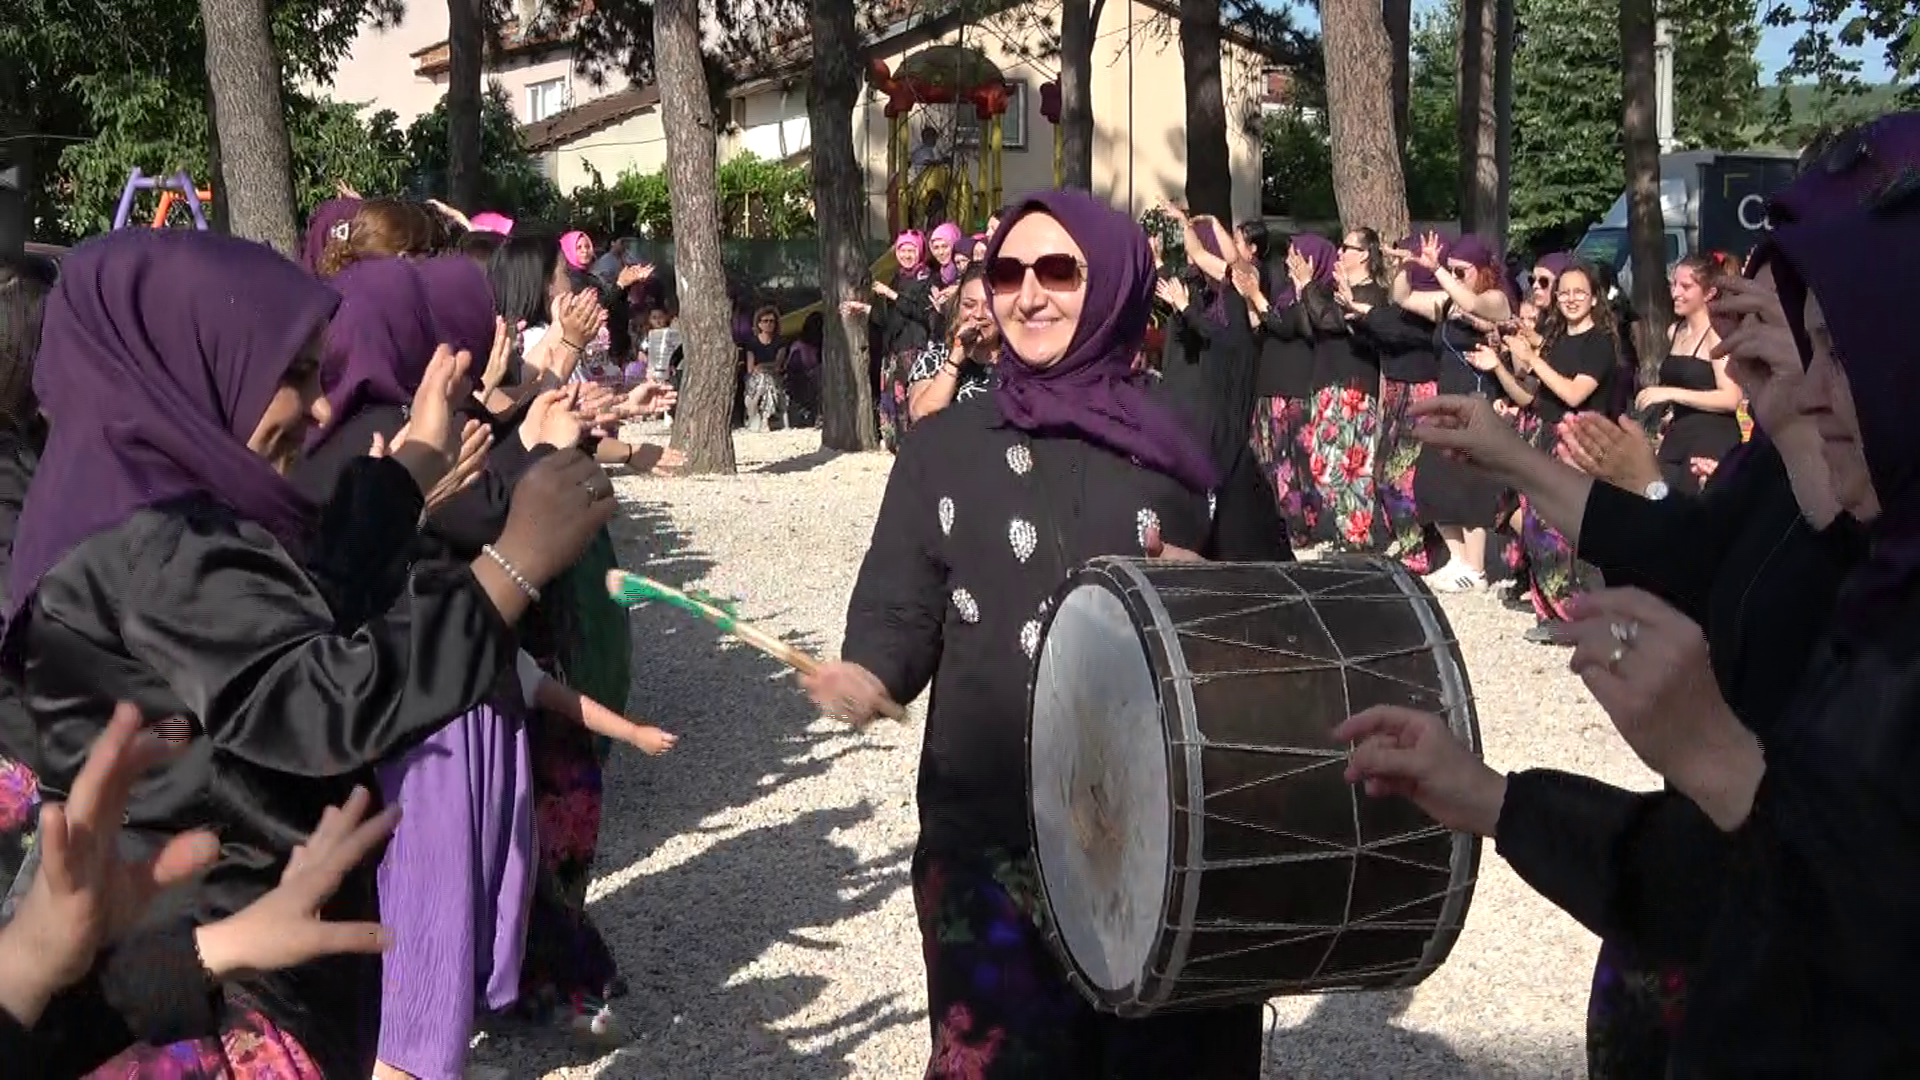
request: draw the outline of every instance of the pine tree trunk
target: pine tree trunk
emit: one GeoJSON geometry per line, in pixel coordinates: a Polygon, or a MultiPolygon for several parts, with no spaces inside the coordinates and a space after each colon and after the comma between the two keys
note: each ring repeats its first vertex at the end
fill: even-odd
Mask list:
{"type": "Polygon", "coordinates": [[[448,0],[449,28],[449,81],[446,99],[448,150],[447,202],[471,215],[487,208],[479,206],[481,193],[481,144],[484,42],[484,21],[480,5],[484,0],[448,0]]]}
{"type": "Polygon", "coordinates": [[[820,375],[822,448],[849,451],[875,450],[880,446],[876,409],[868,372],[868,329],[866,318],[842,318],[839,313],[843,300],[864,298],[868,264],[867,224],[869,208],[865,180],[855,152],[851,119],[863,85],[860,43],[852,5],[842,0],[812,0],[813,63],[807,96],[811,142],[812,181],[820,249],[820,279],[824,328],[820,375]]]}
{"type": "Polygon", "coordinates": [[[1392,88],[1393,63],[1379,0],[1326,0],[1320,5],[1335,196],[1345,228],[1374,227],[1388,241],[1405,236],[1409,230],[1405,182],[1395,135],[1392,88]]]}
{"type": "Polygon", "coordinates": [[[1393,62],[1393,110],[1396,145],[1401,156],[1404,175],[1411,131],[1410,124],[1411,28],[1411,0],[1384,0],[1382,8],[1384,24],[1393,62]]]}
{"type": "Polygon", "coordinates": [[[1499,244],[1500,239],[1498,226],[1500,187],[1496,82],[1498,46],[1497,0],[1462,0],[1459,44],[1456,130],[1460,154],[1458,181],[1461,232],[1475,234],[1499,244]]]}
{"type": "Polygon", "coordinates": [[[1510,243],[1513,124],[1513,57],[1517,16],[1515,0],[1495,0],[1497,17],[1494,86],[1494,110],[1496,130],[1496,177],[1495,220],[1491,227],[1503,249],[1510,243]]]}
{"type": "Polygon", "coordinates": [[[717,178],[717,130],[701,52],[700,0],[655,0],[653,14],[654,56],[664,138],[673,149],[666,166],[674,239],[674,265],[687,353],[681,399],[673,427],[672,444],[686,455],[688,472],[706,474],[735,472],[732,419],[738,377],[725,272],[721,256],[717,178]]]}
{"type": "Polygon", "coordinates": [[[1657,120],[1655,42],[1656,22],[1654,0],[1620,0],[1618,20],[1622,61],[1623,131],[1629,199],[1629,233],[1633,307],[1640,317],[1639,355],[1644,362],[1659,357],[1672,316],[1666,273],[1664,223],[1659,194],[1660,177],[1657,120]]]}
{"type": "Polygon", "coordinates": [[[1061,4],[1060,65],[1062,151],[1062,184],[1066,189],[1093,190],[1093,157],[1095,137],[1091,82],[1092,56],[1095,32],[1105,0],[1064,0],[1061,4]]]}
{"type": "Polygon", "coordinates": [[[215,118],[216,110],[212,89],[209,85],[206,97],[208,152],[208,174],[206,180],[213,199],[207,208],[209,230],[225,234],[232,234],[232,224],[218,123],[215,118]]]}
{"type": "Polygon", "coordinates": [[[200,0],[206,40],[206,66],[213,95],[232,229],[234,235],[266,243],[292,257],[298,253],[291,171],[290,144],[284,117],[281,70],[275,54],[265,0],[200,0]]]}
{"type": "Polygon", "coordinates": [[[1186,145],[1187,167],[1186,196],[1191,212],[1212,215],[1227,223],[1233,222],[1232,175],[1222,77],[1221,0],[1182,0],[1179,31],[1186,99],[1186,145]]]}

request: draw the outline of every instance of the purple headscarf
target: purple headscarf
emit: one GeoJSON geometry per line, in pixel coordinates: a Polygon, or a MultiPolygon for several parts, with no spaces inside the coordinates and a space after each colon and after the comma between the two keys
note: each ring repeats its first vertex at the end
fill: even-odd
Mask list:
{"type": "Polygon", "coordinates": [[[436,348],[436,334],[428,296],[416,265],[404,259],[386,258],[352,264],[332,281],[341,298],[326,336],[322,362],[322,380],[332,415],[327,428],[309,433],[308,451],[321,446],[361,409],[373,405],[409,405],[436,348]]]}
{"type": "Polygon", "coordinates": [[[1909,184],[1907,196],[1879,209],[1872,204],[1880,197],[1869,192],[1865,207],[1777,226],[1773,233],[1775,278],[1785,312],[1797,338],[1805,342],[1804,303],[1809,292],[1818,298],[1832,338],[1834,360],[1846,374],[1860,430],[1860,440],[1881,514],[1865,528],[1871,544],[1865,565],[1852,575],[1842,593],[1840,623],[1857,628],[1885,611],[1889,602],[1905,597],[1920,574],[1920,427],[1913,423],[1914,410],[1920,407],[1920,380],[1903,347],[1911,337],[1898,313],[1909,308],[1920,285],[1920,201],[1910,182],[1894,177],[1888,185],[1909,184]]]}
{"type": "MultiPolygon", "coordinates": [[[[1292,236],[1290,247],[1307,260],[1311,270],[1309,285],[1318,284],[1331,286],[1336,271],[1339,249],[1333,242],[1317,234],[1303,232],[1292,236]]],[[[1298,300],[1292,280],[1282,267],[1272,300],[1273,307],[1280,308],[1289,307],[1298,300]]]]}
{"type": "Polygon", "coordinates": [[[1007,347],[998,368],[1002,381],[993,395],[1001,417],[1013,428],[1041,436],[1072,436],[1129,456],[1146,468],[1170,476],[1194,491],[1211,491],[1220,479],[1206,447],[1132,374],[1132,363],[1145,338],[1156,283],[1151,252],[1144,230],[1127,215],[1083,192],[1054,190],[1035,194],[1009,210],[989,244],[988,259],[996,258],[1014,224],[1029,213],[1042,212],[1054,217],[1083,250],[1087,266],[1081,313],[1066,354],[1049,368],[1031,368],[1007,347]]]}
{"type": "MultiPolygon", "coordinates": [[[[1417,292],[1433,292],[1440,291],[1439,281],[1431,269],[1410,260],[1404,267],[1410,288],[1417,292]]],[[[1397,242],[1394,247],[1402,251],[1417,253],[1420,237],[1406,237],[1397,242]]]]}
{"type": "Polygon", "coordinates": [[[1569,268],[1574,265],[1575,257],[1572,253],[1563,251],[1546,254],[1537,259],[1534,264],[1534,269],[1548,273],[1556,279],[1569,268]]]}
{"type": "Polygon", "coordinates": [[[462,255],[440,256],[415,265],[424,291],[427,307],[434,324],[437,342],[446,343],[457,351],[466,350],[471,356],[470,372],[476,373],[484,368],[494,343],[496,313],[490,284],[485,271],[478,263],[462,255]]]}
{"type": "Polygon", "coordinates": [[[310,215],[304,238],[302,254],[303,265],[309,272],[318,274],[321,257],[329,240],[345,240],[345,231],[362,205],[361,199],[343,197],[328,200],[318,205],[310,215]]]}
{"type": "Polygon", "coordinates": [[[33,388],[50,422],[49,439],[20,518],[7,583],[9,632],[46,573],[79,543],[158,503],[201,492],[271,532],[297,555],[312,511],[295,487],[246,446],[290,366],[331,317],[340,299],[334,291],[264,245],[202,231],[129,229],[109,233],[80,244],[63,258],[58,284],[47,302],[33,388]]]}

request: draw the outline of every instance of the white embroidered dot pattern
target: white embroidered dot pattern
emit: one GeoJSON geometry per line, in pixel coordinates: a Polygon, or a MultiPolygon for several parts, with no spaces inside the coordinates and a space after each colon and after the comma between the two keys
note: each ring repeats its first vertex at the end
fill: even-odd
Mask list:
{"type": "Polygon", "coordinates": [[[970,624],[976,624],[980,618],[980,612],[979,607],[975,599],[967,589],[961,588],[953,591],[951,595],[952,600],[963,622],[970,624]]]}
{"type": "Polygon", "coordinates": [[[1159,530],[1160,520],[1156,512],[1151,509],[1143,508],[1137,512],[1136,518],[1137,540],[1143,551],[1147,548],[1149,533],[1159,530]]]}
{"type": "Polygon", "coordinates": [[[1024,564],[1032,555],[1037,545],[1037,531],[1032,524],[1024,520],[1016,518],[1010,521],[1008,528],[1009,541],[1018,560],[1024,564]]]}
{"type": "Polygon", "coordinates": [[[1024,443],[1010,447],[1006,453],[1006,458],[1009,468],[1017,475],[1024,476],[1033,468],[1033,458],[1030,450],[1024,443]]]}
{"type": "Polygon", "coordinates": [[[1022,650],[1029,659],[1034,657],[1039,646],[1041,626],[1038,620],[1029,620],[1021,627],[1019,639],[1022,650]]]}
{"type": "Polygon", "coordinates": [[[949,497],[941,497],[938,502],[938,515],[942,536],[950,536],[954,522],[955,514],[955,506],[953,500],[949,497]]]}

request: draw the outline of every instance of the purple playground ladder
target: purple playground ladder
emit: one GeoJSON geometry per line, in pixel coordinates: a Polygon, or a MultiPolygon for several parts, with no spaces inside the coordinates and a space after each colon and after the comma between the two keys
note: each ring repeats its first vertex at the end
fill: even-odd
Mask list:
{"type": "Polygon", "coordinates": [[[117,230],[127,226],[136,193],[142,190],[170,191],[179,195],[186,204],[196,229],[205,232],[208,226],[197,191],[188,174],[183,169],[170,177],[149,177],[137,166],[132,171],[119,201],[112,227],[117,230]]]}

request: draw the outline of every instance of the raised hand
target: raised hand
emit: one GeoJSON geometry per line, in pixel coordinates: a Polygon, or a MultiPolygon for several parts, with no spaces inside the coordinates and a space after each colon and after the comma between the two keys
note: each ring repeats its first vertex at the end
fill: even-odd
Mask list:
{"type": "Polygon", "coordinates": [[[472,357],[465,351],[455,352],[445,344],[438,347],[415,394],[406,423],[390,443],[387,453],[407,468],[424,494],[430,491],[453,465],[460,452],[464,436],[462,426],[454,422],[455,405],[468,394],[466,375],[472,357]]]}
{"type": "Polygon", "coordinates": [[[376,923],[340,923],[323,921],[319,911],[348,873],[365,861],[392,833],[401,811],[395,806],[369,818],[372,799],[366,789],[357,787],[341,807],[329,807],[305,842],[295,848],[276,888],[232,916],[200,928],[195,935],[200,954],[208,973],[221,979],[297,966],[328,955],[383,952],[391,942],[385,930],[376,923]]]}
{"type": "Polygon", "coordinates": [[[485,469],[492,446],[492,430],[478,420],[468,420],[463,429],[463,439],[460,451],[453,465],[425,496],[425,511],[430,514],[473,485],[485,469]]]}
{"type": "Polygon", "coordinates": [[[520,436],[525,447],[530,450],[542,444],[561,449],[577,446],[584,433],[584,426],[573,408],[575,391],[572,386],[541,392],[528,407],[520,426],[520,436]]]}
{"type": "Polygon", "coordinates": [[[484,399],[502,385],[506,379],[515,342],[515,335],[509,328],[504,318],[496,316],[495,328],[486,366],[483,371],[478,395],[484,399]]]}
{"type": "Polygon", "coordinates": [[[1155,285],[1155,295],[1175,311],[1184,311],[1188,305],[1190,297],[1186,284],[1177,278],[1161,278],[1155,285]]]}
{"type": "Polygon", "coordinates": [[[41,808],[38,837],[40,866],[12,921],[0,931],[0,1006],[30,1027],[55,993],[80,980],[89,969],[99,948],[136,926],[156,893],[194,878],[218,856],[219,842],[207,831],[194,831],[171,838],[151,860],[127,862],[119,852],[119,837],[133,785],[149,771],[185,750],[185,744],[145,730],[139,708],[122,702],[94,743],[65,803],[47,803],[41,808]]]}
{"type": "Polygon", "coordinates": [[[625,289],[648,279],[654,274],[655,270],[651,264],[642,263],[623,267],[616,276],[616,287],[625,289]]]}

